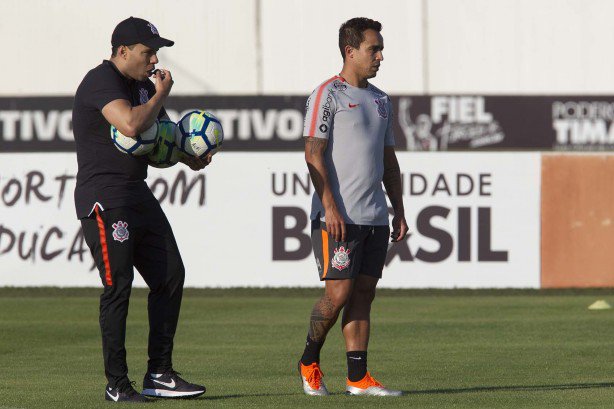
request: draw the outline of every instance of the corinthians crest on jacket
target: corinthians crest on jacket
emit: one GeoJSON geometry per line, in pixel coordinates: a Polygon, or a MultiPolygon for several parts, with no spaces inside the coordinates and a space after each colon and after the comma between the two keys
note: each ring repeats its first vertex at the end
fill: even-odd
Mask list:
{"type": "Polygon", "coordinates": [[[338,248],[334,248],[334,255],[332,259],[332,266],[340,271],[348,267],[350,263],[349,252],[350,254],[350,249],[345,249],[343,245],[338,248]]]}

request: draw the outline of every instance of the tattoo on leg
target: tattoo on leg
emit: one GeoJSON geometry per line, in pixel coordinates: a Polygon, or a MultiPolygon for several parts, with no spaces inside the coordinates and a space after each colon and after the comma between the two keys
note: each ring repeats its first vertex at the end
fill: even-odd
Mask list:
{"type": "Polygon", "coordinates": [[[335,311],[334,302],[325,294],[315,305],[312,311],[310,320],[309,337],[316,342],[321,342],[325,339],[328,332],[335,322],[338,316],[338,311],[335,311]]]}

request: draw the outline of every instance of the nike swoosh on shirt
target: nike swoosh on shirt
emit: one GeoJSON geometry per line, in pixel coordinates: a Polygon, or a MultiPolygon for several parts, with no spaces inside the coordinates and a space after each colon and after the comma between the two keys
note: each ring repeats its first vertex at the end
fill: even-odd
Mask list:
{"type": "Polygon", "coordinates": [[[361,104],[351,104],[350,102],[349,107],[350,108],[354,108],[360,105],[361,104]]]}
{"type": "Polygon", "coordinates": [[[349,357],[350,359],[357,360],[361,360],[361,357],[349,357]]]}
{"type": "Polygon", "coordinates": [[[113,395],[108,391],[106,391],[107,395],[114,401],[118,401],[119,396],[119,392],[117,392],[117,394],[115,396],[113,395]]]}
{"type": "Polygon", "coordinates": [[[175,388],[176,385],[174,379],[170,382],[169,383],[160,381],[155,379],[152,379],[152,381],[153,381],[167,387],[171,388],[175,388]]]}

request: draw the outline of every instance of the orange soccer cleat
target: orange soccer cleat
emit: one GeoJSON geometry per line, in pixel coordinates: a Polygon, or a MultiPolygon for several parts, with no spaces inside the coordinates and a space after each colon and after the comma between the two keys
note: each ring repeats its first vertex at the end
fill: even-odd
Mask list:
{"type": "Polygon", "coordinates": [[[318,363],[315,362],[306,366],[299,361],[298,368],[305,394],[313,396],[328,396],[329,393],[322,379],[323,374],[318,363]]]}
{"type": "Polygon", "coordinates": [[[371,376],[369,372],[367,372],[364,378],[356,382],[353,382],[346,378],[346,395],[357,395],[380,396],[400,396],[404,393],[399,390],[392,390],[385,387],[371,376]]]}

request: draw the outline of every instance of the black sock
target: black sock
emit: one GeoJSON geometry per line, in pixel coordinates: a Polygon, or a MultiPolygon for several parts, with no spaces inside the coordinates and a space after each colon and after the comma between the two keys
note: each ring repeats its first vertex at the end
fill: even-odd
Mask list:
{"type": "Polygon", "coordinates": [[[346,353],[347,358],[348,374],[348,379],[352,382],[356,382],[364,378],[367,372],[367,351],[351,351],[346,353]]]}
{"type": "Polygon", "coordinates": [[[306,344],[303,355],[301,359],[301,363],[306,366],[311,364],[315,362],[319,364],[320,356],[320,351],[322,347],[324,342],[318,342],[311,340],[308,334],[306,340],[306,344]]]}

